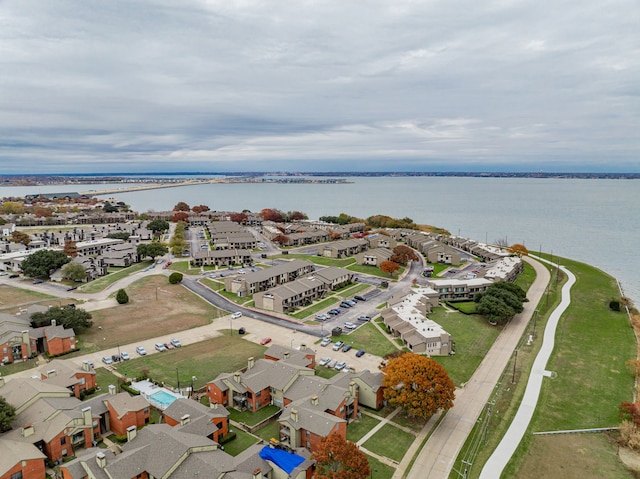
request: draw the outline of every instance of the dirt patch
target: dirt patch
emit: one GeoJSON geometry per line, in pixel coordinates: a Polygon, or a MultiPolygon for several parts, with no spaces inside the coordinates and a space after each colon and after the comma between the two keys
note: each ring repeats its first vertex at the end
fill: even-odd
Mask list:
{"type": "Polygon", "coordinates": [[[619,455],[620,459],[625,465],[628,469],[636,472],[640,472],[640,453],[627,448],[619,448],[619,455]]]}
{"type": "Polygon", "coordinates": [[[125,288],[130,300],[127,304],[92,312],[94,326],[80,337],[85,350],[95,348],[102,349],[120,344],[126,344],[207,324],[213,319],[226,314],[193,294],[180,285],[170,285],[165,276],[150,276],[142,279],[125,288]]]}
{"type": "Polygon", "coordinates": [[[0,285],[0,311],[4,313],[11,314],[17,312],[20,306],[26,307],[27,305],[41,303],[47,305],[51,304],[56,306],[60,303],[57,298],[45,294],[22,289],[18,288],[19,284],[15,287],[10,285],[0,285]]]}
{"type": "Polygon", "coordinates": [[[627,470],[617,455],[617,445],[613,439],[605,434],[586,433],[582,434],[540,435],[534,437],[525,460],[517,474],[518,479],[538,479],[542,477],[556,477],[566,479],[609,478],[631,478],[635,477],[631,471],[627,470]]]}

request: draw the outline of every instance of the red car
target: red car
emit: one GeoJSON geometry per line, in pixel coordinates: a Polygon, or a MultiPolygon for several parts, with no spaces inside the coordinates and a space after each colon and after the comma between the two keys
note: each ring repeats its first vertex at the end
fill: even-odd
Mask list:
{"type": "Polygon", "coordinates": [[[261,345],[265,345],[271,342],[273,340],[269,337],[265,337],[267,338],[263,338],[260,342],[261,345]]]}

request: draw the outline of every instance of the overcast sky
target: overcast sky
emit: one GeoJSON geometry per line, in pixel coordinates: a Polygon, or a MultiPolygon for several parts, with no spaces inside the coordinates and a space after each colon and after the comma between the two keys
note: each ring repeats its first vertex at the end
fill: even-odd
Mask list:
{"type": "Polygon", "coordinates": [[[640,7],[636,0],[511,0],[375,1],[127,0],[0,0],[0,173],[52,173],[202,171],[591,171],[640,172],[640,7]]]}

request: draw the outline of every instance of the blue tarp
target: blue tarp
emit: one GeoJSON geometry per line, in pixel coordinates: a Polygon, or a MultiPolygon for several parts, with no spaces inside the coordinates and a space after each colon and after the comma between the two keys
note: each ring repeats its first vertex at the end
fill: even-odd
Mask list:
{"type": "Polygon", "coordinates": [[[266,446],[260,451],[259,455],[262,459],[271,461],[288,474],[289,474],[304,461],[304,458],[298,455],[284,451],[284,450],[273,448],[266,446]]]}

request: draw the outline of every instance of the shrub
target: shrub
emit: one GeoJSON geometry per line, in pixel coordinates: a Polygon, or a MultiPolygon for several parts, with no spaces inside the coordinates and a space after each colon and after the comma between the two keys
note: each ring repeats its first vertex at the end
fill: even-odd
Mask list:
{"type": "Polygon", "coordinates": [[[128,303],[129,299],[128,295],[124,289],[119,289],[116,295],[116,301],[120,304],[124,304],[128,303]]]}
{"type": "Polygon", "coordinates": [[[236,433],[234,432],[229,432],[228,434],[220,438],[219,442],[221,443],[219,444],[224,444],[236,438],[236,433]]]}
{"type": "Polygon", "coordinates": [[[172,284],[176,284],[181,283],[181,282],[183,278],[183,274],[178,272],[174,272],[170,274],[169,279],[169,283],[172,284]]]}
{"type": "Polygon", "coordinates": [[[616,311],[617,312],[621,310],[621,304],[619,300],[611,300],[609,303],[609,307],[612,311],[616,311]]]}

